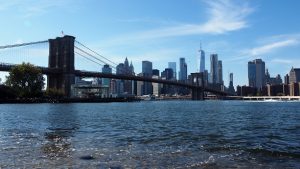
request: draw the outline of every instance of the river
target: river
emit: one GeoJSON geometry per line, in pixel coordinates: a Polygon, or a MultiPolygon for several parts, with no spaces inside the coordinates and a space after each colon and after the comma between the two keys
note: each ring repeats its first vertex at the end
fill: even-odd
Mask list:
{"type": "Polygon", "coordinates": [[[0,168],[113,168],[117,169],[128,168],[300,168],[300,102],[254,102],[232,101],[150,101],[148,102],[118,103],[87,103],[65,104],[0,104],[0,168]]]}

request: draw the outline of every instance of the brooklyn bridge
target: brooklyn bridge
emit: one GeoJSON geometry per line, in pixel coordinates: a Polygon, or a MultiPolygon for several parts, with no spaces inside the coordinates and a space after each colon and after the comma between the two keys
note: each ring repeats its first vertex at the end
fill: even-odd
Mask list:
{"type": "MultiPolygon", "coordinates": [[[[209,86],[210,85],[205,86],[203,78],[197,74],[192,74],[192,81],[188,83],[189,82],[181,82],[168,80],[156,79],[149,77],[144,77],[132,75],[122,75],[114,73],[106,73],[95,71],[90,71],[85,69],[81,70],[75,68],[75,55],[79,55],[83,57],[91,62],[98,64],[96,61],[107,64],[114,67],[113,62],[75,39],[75,37],[66,35],[65,36],[47,40],[27,43],[23,43],[11,45],[0,46],[0,51],[3,50],[13,49],[23,47],[29,47],[33,45],[42,44],[48,43],[49,47],[48,60],[47,66],[35,65],[41,69],[43,74],[47,76],[47,88],[60,90],[64,92],[66,97],[71,97],[71,87],[75,82],[75,77],[90,78],[104,78],[117,79],[138,81],[158,83],[175,86],[183,87],[187,88],[191,90],[193,100],[204,100],[204,93],[207,92],[222,96],[227,95],[227,93],[209,86]],[[86,57],[83,53],[93,58],[93,59],[86,57]]],[[[21,63],[10,63],[5,60],[0,55],[0,71],[10,71],[12,68],[21,63]]],[[[25,61],[30,63],[30,60],[25,61]]],[[[22,56],[22,53],[18,54],[22,56]]]]}

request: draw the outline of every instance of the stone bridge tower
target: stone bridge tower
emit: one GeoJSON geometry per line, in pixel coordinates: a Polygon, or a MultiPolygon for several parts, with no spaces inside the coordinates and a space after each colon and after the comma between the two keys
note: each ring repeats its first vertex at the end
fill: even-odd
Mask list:
{"type": "Polygon", "coordinates": [[[67,36],[62,37],[58,37],[55,39],[49,39],[49,51],[48,68],[54,68],[59,69],[60,73],[56,74],[51,74],[47,76],[47,79],[48,89],[55,89],[64,92],[65,96],[67,97],[71,97],[71,85],[75,83],[75,77],[74,72],[75,68],[74,63],[75,62],[74,57],[74,47],[75,37],[66,35],[67,36]]]}

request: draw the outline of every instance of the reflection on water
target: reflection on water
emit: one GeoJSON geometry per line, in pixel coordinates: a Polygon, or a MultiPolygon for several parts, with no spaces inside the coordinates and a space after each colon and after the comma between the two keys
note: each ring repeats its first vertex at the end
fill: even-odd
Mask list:
{"type": "Polygon", "coordinates": [[[75,133],[79,128],[79,124],[77,120],[77,114],[72,105],[73,104],[66,104],[62,110],[61,106],[55,105],[51,106],[49,111],[47,115],[47,121],[49,124],[49,126],[45,132],[44,137],[45,135],[46,142],[41,148],[42,152],[46,154],[48,156],[47,157],[56,159],[57,158],[70,158],[72,155],[72,150],[74,150],[71,140],[75,133]]]}
{"type": "Polygon", "coordinates": [[[300,105],[296,103],[266,103],[214,101],[197,102],[187,101],[173,101],[165,102],[122,103],[88,104],[58,104],[0,105],[0,168],[300,168],[300,105]]]}

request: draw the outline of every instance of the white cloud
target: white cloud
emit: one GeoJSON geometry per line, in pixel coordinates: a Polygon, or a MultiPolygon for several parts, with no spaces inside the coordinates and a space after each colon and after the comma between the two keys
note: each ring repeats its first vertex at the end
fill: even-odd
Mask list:
{"type": "MultiPolygon", "coordinates": [[[[208,17],[207,21],[203,23],[195,24],[185,23],[177,24],[174,26],[164,27],[145,31],[128,34],[123,36],[119,36],[104,42],[108,45],[109,44],[113,45],[122,44],[132,42],[136,43],[136,41],[162,38],[171,37],[183,36],[203,34],[223,34],[228,32],[235,31],[245,28],[248,26],[246,19],[247,16],[253,12],[253,8],[250,8],[245,1],[237,3],[237,1],[227,0],[218,0],[214,1],[208,1],[204,3],[208,5],[207,6],[206,13],[208,17]]],[[[129,20],[130,21],[138,21],[137,19],[129,20]]]]}
{"type": "Polygon", "coordinates": [[[255,56],[269,53],[274,51],[278,49],[299,44],[299,40],[297,39],[287,39],[285,40],[274,42],[250,49],[245,51],[246,53],[252,56],[255,56]]]}
{"type": "Polygon", "coordinates": [[[271,61],[272,63],[283,64],[291,64],[295,61],[286,59],[274,58],[276,59],[272,59],[271,61]]]}
{"type": "Polygon", "coordinates": [[[57,1],[49,0],[45,0],[39,1],[29,0],[23,1],[25,0],[15,0],[13,1],[5,1],[1,2],[0,7],[0,11],[9,10],[13,10],[20,14],[22,17],[26,18],[47,13],[50,9],[62,7],[65,8],[69,7],[69,5],[74,3],[73,1],[69,0],[55,0],[57,1]]]}
{"type": "MultiPolygon", "coordinates": [[[[300,44],[300,34],[283,34],[279,35],[276,35],[268,37],[263,38],[258,40],[259,45],[255,47],[241,50],[239,53],[237,57],[234,57],[231,59],[228,60],[230,61],[248,60],[254,57],[256,57],[261,58],[266,56],[266,54],[271,54],[282,49],[298,45],[300,44]]],[[[290,63],[290,62],[283,59],[278,58],[273,60],[274,63],[290,63]]]]}

